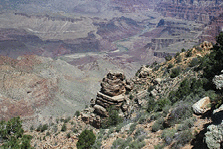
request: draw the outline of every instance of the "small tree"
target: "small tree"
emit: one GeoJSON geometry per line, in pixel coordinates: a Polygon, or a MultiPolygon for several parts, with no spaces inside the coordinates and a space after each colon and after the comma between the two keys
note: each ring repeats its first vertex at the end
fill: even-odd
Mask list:
{"type": "Polygon", "coordinates": [[[77,117],[80,115],[80,111],[76,111],[75,114],[76,118],[77,117]]]}
{"type": "Polygon", "coordinates": [[[78,149],[90,149],[91,147],[94,143],[96,139],[96,137],[93,132],[92,130],[85,130],[79,135],[78,139],[79,137],[79,139],[76,146],[77,146],[78,149]]]}
{"type": "Polygon", "coordinates": [[[170,76],[171,78],[175,78],[176,77],[180,74],[181,70],[181,68],[179,67],[172,69],[170,76]]]}

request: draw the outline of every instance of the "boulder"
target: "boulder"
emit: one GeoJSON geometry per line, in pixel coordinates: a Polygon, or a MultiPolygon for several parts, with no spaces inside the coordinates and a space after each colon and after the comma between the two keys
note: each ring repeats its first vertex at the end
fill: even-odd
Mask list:
{"type": "Polygon", "coordinates": [[[192,108],[195,114],[202,114],[209,110],[210,109],[209,105],[211,102],[209,97],[205,97],[199,100],[199,101],[194,104],[193,104],[192,108]]]}
{"type": "Polygon", "coordinates": [[[156,97],[157,95],[157,91],[158,90],[154,89],[150,92],[153,97],[156,97]]]}
{"type": "Polygon", "coordinates": [[[151,74],[152,70],[151,68],[147,68],[146,66],[142,66],[140,71],[139,74],[139,78],[145,78],[151,74]]]}
{"type": "Polygon", "coordinates": [[[126,80],[126,86],[125,87],[127,91],[131,91],[133,89],[134,85],[134,83],[132,81],[128,80],[126,80]]]}
{"type": "Polygon", "coordinates": [[[89,124],[90,121],[88,120],[90,120],[89,116],[90,118],[90,115],[82,113],[81,114],[81,119],[87,124],[89,124]]]}
{"type": "Polygon", "coordinates": [[[121,133],[122,133],[126,132],[130,130],[130,126],[134,123],[130,123],[126,125],[121,128],[121,133]]]}
{"type": "Polygon", "coordinates": [[[222,145],[221,144],[223,140],[223,124],[219,124],[221,125],[211,125],[207,127],[207,132],[205,134],[205,141],[209,149],[221,149],[222,145]]]}
{"type": "Polygon", "coordinates": [[[154,85],[160,84],[162,81],[162,79],[161,78],[157,78],[153,80],[154,85]]]}
{"type": "Polygon", "coordinates": [[[103,107],[99,105],[95,105],[94,108],[96,113],[101,114],[99,115],[106,116],[107,118],[108,114],[107,110],[103,107]]]}
{"type": "MultiPolygon", "coordinates": [[[[219,75],[217,75],[213,78],[213,82],[216,86],[216,88],[220,90],[221,88],[222,90],[223,84],[223,74],[219,75]]],[[[221,71],[222,73],[223,71],[223,70],[221,71]]]]}

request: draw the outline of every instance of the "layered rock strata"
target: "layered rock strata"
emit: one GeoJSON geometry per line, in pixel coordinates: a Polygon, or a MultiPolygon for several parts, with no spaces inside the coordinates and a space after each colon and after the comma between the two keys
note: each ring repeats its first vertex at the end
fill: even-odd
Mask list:
{"type": "Polygon", "coordinates": [[[110,106],[114,106],[117,110],[121,109],[124,114],[128,109],[128,99],[126,99],[124,94],[128,91],[129,91],[133,89],[133,83],[130,81],[126,80],[125,76],[121,73],[108,73],[103,79],[101,85],[101,89],[97,94],[96,99],[91,99],[91,106],[90,110],[86,111],[86,109],[82,114],[82,119],[85,123],[90,124],[95,127],[98,128],[100,127],[100,122],[101,118],[107,117],[110,115],[109,114],[107,110],[110,106]]]}
{"type": "Polygon", "coordinates": [[[107,108],[111,106],[115,106],[118,110],[121,107],[125,99],[125,96],[123,95],[126,91],[127,90],[131,90],[133,87],[133,83],[130,83],[132,82],[126,80],[124,75],[121,73],[108,73],[105,78],[103,78],[101,85],[101,89],[97,94],[94,107],[95,108],[95,112],[103,116],[108,116],[106,109],[107,108]]]}

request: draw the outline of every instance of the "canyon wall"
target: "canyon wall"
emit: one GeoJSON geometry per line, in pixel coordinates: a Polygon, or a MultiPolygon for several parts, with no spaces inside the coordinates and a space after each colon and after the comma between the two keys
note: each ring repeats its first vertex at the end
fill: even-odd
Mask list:
{"type": "Polygon", "coordinates": [[[182,19],[204,23],[208,23],[212,18],[218,16],[222,11],[223,13],[223,7],[221,6],[222,2],[223,1],[217,0],[210,0],[206,1],[202,0],[191,0],[184,1],[176,0],[169,0],[167,1],[162,1],[155,9],[155,11],[160,12],[163,16],[168,17],[173,17],[177,18],[182,19]]]}

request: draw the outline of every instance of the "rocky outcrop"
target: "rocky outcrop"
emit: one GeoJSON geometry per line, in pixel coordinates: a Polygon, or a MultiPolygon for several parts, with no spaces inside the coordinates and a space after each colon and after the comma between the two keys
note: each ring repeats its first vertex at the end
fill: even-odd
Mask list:
{"type": "Polygon", "coordinates": [[[209,24],[205,27],[202,33],[199,37],[199,39],[202,41],[206,41],[204,40],[211,42],[216,43],[216,36],[220,34],[219,33],[222,31],[223,27],[222,29],[223,23],[223,14],[222,11],[220,15],[213,18],[212,19],[209,24]]]}
{"type": "Polygon", "coordinates": [[[195,114],[203,114],[211,108],[207,106],[209,106],[211,102],[209,97],[205,97],[199,100],[199,101],[194,104],[193,105],[192,107],[195,114]]]}
{"type": "Polygon", "coordinates": [[[145,78],[150,75],[151,75],[152,71],[152,69],[150,68],[145,67],[147,66],[142,66],[139,71],[138,76],[140,78],[145,78]]]}
{"type": "Polygon", "coordinates": [[[120,108],[125,99],[125,97],[123,94],[127,91],[125,90],[130,90],[133,88],[133,84],[131,81],[127,81],[125,77],[122,73],[108,73],[105,78],[103,78],[101,85],[101,91],[98,92],[97,95],[95,102],[94,109],[95,107],[95,112],[96,112],[101,115],[106,116],[108,116],[105,109],[111,106],[116,106],[114,107],[120,108]]]}
{"type": "MultiPolygon", "coordinates": [[[[220,90],[221,88],[222,90],[223,84],[223,74],[219,75],[217,75],[213,78],[213,82],[216,86],[216,88],[220,90]]],[[[223,71],[220,72],[223,73],[223,71]]]]}
{"type": "Polygon", "coordinates": [[[106,109],[111,106],[114,106],[117,110],[121,109],[125,113],[128,109],[129,103],[124,94],[127,91],[129,91],[133,89],[133,82],[129,80],[126,80],[124,74],[119,72],[115,73],[111,73],[109,72],[103,79],[101,83],[101,89],[97,94],[96,99],[91,99],[91,106],[94,111],[95,114],[92,115],[93,111],[84,111],[82,114],[82,119],[85,123],[90,124],[95,127],[98,128],[100,127],[100,123],[101,117],[108,117],[109,115],[108,111],[106,109]]]}
{"type": "Polygon", "coordinates": [[[218,149],[222,148],[223,134],[223,124],[219,125],[211,125],[207,127],[207,133],[205,133],[205,141],[209,149],[218,149]]]}
{"type": "MultiPolygon", "coordinates": [[[[207,127],[207,132],[205,134],[205,141],[209,149],[221,149],[223,146],[223,105],[220,106],[220,107],[214,110],[212,115],[211,117],[214,124],[211,125],[207,127]]],[[[217,89],[221,89],[222,88],[222,84],[221,79],[222,81],[222,77],[221,75],[219,76],[215,76],[215,78],[213,80],[214,84],[215,84],[217,89]]]]}

